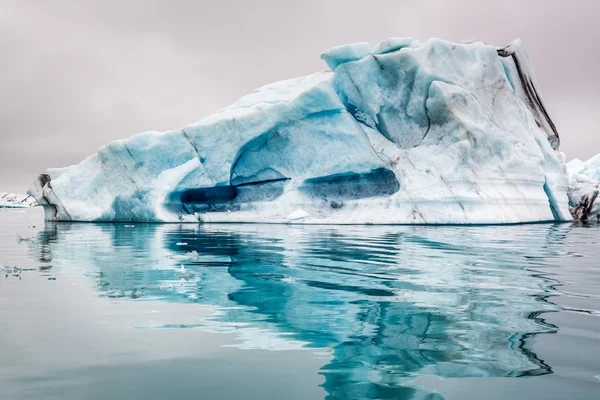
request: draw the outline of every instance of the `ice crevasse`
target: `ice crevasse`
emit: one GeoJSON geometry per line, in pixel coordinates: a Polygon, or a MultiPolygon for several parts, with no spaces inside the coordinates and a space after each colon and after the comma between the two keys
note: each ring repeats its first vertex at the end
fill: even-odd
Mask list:
{"type": "Polygon", "coordinates": [[[42,173],[30,192],[45,209],[48,220],[87,221],[329,223],[334,224],[452,224],[513,223],[572,219],[569,201],[569,180],[563,155],[559,151],[559,136],[545,108],[525,48],[519,39],[501,49],[481,42],[454,43],[434,38],[422,43],[410,38],[391,38],[373,47],[364,42],[332,48],[321,55],[330,70],[265,86],[228,107],[193,124],[168,132],[147,132],[107,144],[79,164],[42,173]]]}

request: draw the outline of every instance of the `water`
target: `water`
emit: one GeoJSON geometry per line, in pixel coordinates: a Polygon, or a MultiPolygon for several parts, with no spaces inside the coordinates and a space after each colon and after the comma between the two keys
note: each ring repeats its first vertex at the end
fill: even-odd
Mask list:
{"type": "Polygon", "coordinates": [[[166,398],[253,399],[594,399],[600,398],[600,231],[599,225],[545,224],[494,227],[213,225],[42,224],[40,210],[13,212],[0,210],[0,265],[8,266],[0,277],[0,399],[162,399],[166,398]]]}

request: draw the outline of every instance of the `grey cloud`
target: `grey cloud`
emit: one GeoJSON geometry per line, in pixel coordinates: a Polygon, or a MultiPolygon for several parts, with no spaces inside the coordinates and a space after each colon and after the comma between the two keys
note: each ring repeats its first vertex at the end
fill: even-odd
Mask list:
{"type": "Polygon", "coordinates": [[[3,56],[0,65],[0,90],[2,97],[0,111],[0,189],[6,191],[24,191],[38,174],[48,167],[59,167],[77,163],[105,143],[143,131],[173,129],[200,119],[264,84],[326,69],[318,54],[334,45],[365,40],[374,43],[391,36],[438,37],[456,41],[473,38],[500,45],[520,36],[528,47],[548,108],[562,135],[562,150],[570,157],[586,158],[600,151],[597,135],[600,80],[596,73],[599,57],[600,29],[595,20],[600,11],[600,2],[581,0],[576,2],[550,1],[407,0],[381,1],[228,1],[94,0],[68,1],[0,0],[0,51],[3,56]]]}

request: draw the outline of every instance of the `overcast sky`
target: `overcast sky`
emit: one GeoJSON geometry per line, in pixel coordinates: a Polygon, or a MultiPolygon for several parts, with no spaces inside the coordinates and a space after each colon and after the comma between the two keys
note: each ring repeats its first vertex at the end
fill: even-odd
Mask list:
{"type": "Polygon", "coordinates": [[[600,47],[600,0],[505,0],[501,1],[467,0],[316,1],[88,0],[0,0],[0,191],[24,192],[39,173],[50,167],[59,167],[77,163],[107,142],[145,131],[179,128],[230,104],[263,84],[327,69],[319,54],[332,46],[359,41],[377,42],[392,36],[411,36],[421,40],[436,37],[451,40],[476,39],[502,46],[520,36],[527,45],[548,110],[561,135],[561,149],[569,157],[587,158],[600,151],[600,70],[600,47]]]}

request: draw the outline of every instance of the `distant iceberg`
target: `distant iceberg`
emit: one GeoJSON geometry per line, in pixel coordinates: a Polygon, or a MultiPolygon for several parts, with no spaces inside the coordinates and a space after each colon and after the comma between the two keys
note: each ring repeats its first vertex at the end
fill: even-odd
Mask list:
{"type": "Polygon", "coordinates": [[[411,38],[391,38],[371,48],[366,42],[335,47],[321,55],[331,70],[267,85],[224,109],[193,124],[169,132],[146,132],[104,146],[77,166],[51,170],[40,176],[30,192],[45,209],[47,220],[84,221],[319,223],[324,224],[453,224],[510,223],[571,220],[568,176],[563,155],[559,151],[560,137],[545,108],[525,48],[519,39],[501,49],[479,42],[458,44],[433,38],[423,43],[411,38]]]}
{"type": "Polygon", "coordinates": [[[26,208],[38,205],[35,198],[30,195],[17,194],[11,193],[0,192],[0,208],[26,208]]]}
{"type": "Polygon", "coordinates": [[[578,159],[571,160],[567,165],[570,183],[568,193],[571,206],[571,213],[575,219],[584,221],[593,220],[600,221],[600,201],[598,198],[600,191],[600,154],[598,154],[585,162],[578,159]]]}

